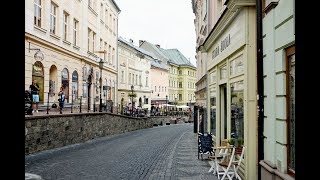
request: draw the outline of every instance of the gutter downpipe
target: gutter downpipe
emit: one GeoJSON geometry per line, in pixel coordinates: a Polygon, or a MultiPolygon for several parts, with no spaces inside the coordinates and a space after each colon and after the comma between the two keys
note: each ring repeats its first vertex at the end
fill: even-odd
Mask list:
{"type": "Polygon", "coordinates": [[[263,133],[264,127],[264,90],[263,63],[263,55],[262,28],[262,1],[260,0],[256,0],[257,25],[257,88],[258,94],[257,98],[258,104],[258,163],[258,180],[261,180],[261,170],[260,161],[264,159],[264,137],[263,133]]]}

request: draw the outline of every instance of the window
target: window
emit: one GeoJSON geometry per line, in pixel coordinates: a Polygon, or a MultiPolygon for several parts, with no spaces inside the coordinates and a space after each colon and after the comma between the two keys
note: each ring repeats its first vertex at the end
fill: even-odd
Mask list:
{"type": "Polygon", "coordinates": [[[165,88],[165,93],[166,91],[166,86],[165,88]]]}
{"type": "Polygon", "coordinates": [[[105,23],[108,27],[108,19],[109,13],[108,15],[108,10],[106,8],[105,15],[105,23]]]}
{"type": "Polygon", "coordinates": [[[112,19],[112,15],[110,13],[109,18],[109,26],[111,29],[112,25],[112,21],[111,23],[112,19]]]}
{"type": "Polygon", "coordinates": [[[164,92],[164,87],[162,87],[162,92],[164,92]]]}
{"type": "Polygon", "coordinates": [[[50,33],[55,34],[56,34],[57,26],[56,28],[57,22],[56,24],[57,16],[57,5],[56,5],[52,2],[51,2],[50,17],[50,33]]]}
{"type": "Polygon", "coordinates": [[[182,82],[179,82],[179,88],[182,88],[182,82]]]}
{"type": "Polygon", "coordinates": [[[101,2],[100,11],[100,17],[102,21],[103,18],[103,4],[101,2]]]}
{"type": "Polygon", "coordinates": [[[92,52],[96,51],[95,50],[95,40],[96,34],[97,33],[93,32],[92,41],[92,52]]]}
{"type": "Polygon", "coordinates": [[[156,93],[156,89],[157,89],[155,85],[155,91],[156,93]]]}
{"type": "Polygon", "coordinates": [[[131,84],[131,73],[129,73],[129,84],[131,84]]]}
{"type": "MultiPolygon", "coordinates": [[[[107,46],[108,48],[106,41],[104,44],[104,49],[107,53],[107,46]]],[[[104,55],[104,59],[106,62],[107,63],[108,63],[108,59],[106,59],[105,53],[104,55]]]]}
{"type": "Polygon", "coordinates": [[[146,77],[146,87],[148,87],[148,77],[146,77]]]}
{"type": "Polygon", "coordinates": [[[113,18],[113,31],[115,31],[116,27],[115,29],[116,25],[115,27],[116,23],[115,18],[113,18]]]}
{"type": "Polygon", "coordinates": [[[88,47],[87,48],[89,52],[90,50],[90,40],[91,30],[92,29],[88,28],[88,47]]]}
{"type": "Polygon", "coordinates": [[[68,36],[67,38],[68,32],[68,20],[69,14],[65,12],[63,12],[63,38],[66,42],[67,40],[68,36]]]}
{"type": "Polygon", "coordinates": [[[132,84],[134,84],[134,74],[132,74],[132,84]]]}
{"type": "Polygon", "coordinates": [[[182,94],[179,94],[179,99],[181,102],[182,98],[182,94]]]}
{"type": "Polygon", "coordinates": [[[294,176],[295,172],[295,46],[292,46],[286,50],[286,56],[287,88],[286,87],[287,95],[286,93],[287,101],[287,131],[288,131],[287,135],[287,139],[288,145],[287,152],[288,174],[289,174],[294,176]]]}
{"type": "Polygon", "coordinates": [[[39,26],[37,27],[41,27],[41,18],[42,14],[41,13],[42,7],[41,0],[34,0],[34,25],[39,26]]]}
{"type": "Polygon", "coordinates": [[[161,89],[159,85],[159,93],[161,89]]]}
{"type": "MultiPolygon", "coordinates": [[[[236,82],[230,84],[231,90],[231,133],[233,133],[240,138],[244,139],[244,93],[243,80],[236,82]]],[[[215,103],[215,98],[212,103],[216,104],[215,103]]]]}
{"type": "Polygon", "coordinates": [[[124,71],[121,71],[121,83],[125,82],[124,81],[124,71]]]}
{"type": "Polygon", "coordinates": [[[136,79],[135,84],[138,85],[138,75],[136,75],[136,77],[135,81],[136,79]]]}
{"type": "Polygon", "coordinates": [[[109,63],[112,63],[111,58],[111,46],[109,45],[108,51],[108,55],[109,63]]]}
{"type": "Polygon", "coordinates": [[[115,49],[113,47],[112,52],[112,64],[114,64],[115,60],[115,49]]]}
{"type": "Polygon", "coordinates": [[[78,43],[78,22],[75,18],[74,20],[74,27],[73,28],[74,40],[73,44],[76,46],[78,45],[77,41],[78,43]]]}
{"type": "Polygon", "coordinates": [[[141,75],[139,77],[139,85],[142,86],[142,82],[141,75]]]}

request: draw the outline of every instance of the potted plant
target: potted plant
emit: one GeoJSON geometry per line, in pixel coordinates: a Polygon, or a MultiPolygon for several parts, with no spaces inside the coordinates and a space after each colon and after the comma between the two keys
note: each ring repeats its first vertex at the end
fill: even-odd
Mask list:
{"type": "Polygon", "coordinates": [[[229,144],[234,146],[235,144],[235,138],[230,138],[228,141],[229,144]]]}
{"type": "Polygon", "coordinates": [[[244,142],[245,141],[241,138],[238,138],[237,141],[236,150],[236,154],[241,154],[244,142]]]}

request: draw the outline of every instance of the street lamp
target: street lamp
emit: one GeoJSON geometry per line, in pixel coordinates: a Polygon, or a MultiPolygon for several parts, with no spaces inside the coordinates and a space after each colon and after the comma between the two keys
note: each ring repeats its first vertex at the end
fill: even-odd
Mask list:
{"type": "Polygon", "coordinates": [[[133,116],[133,93],[134,87],[135,86],[131,85],[131,93],[132,91],[131,96],[131,106],[132,104],[131,112],[131,116],[133,116]]]}
{"type": "Polygon", "coordinates": [[[167,117],[168,105],[168,99],[167,101],[168,96],[166,94],[166,115],[167,117]]]}
{"type": "Polygon", "coordinates": [[[101,92],[102,78],[102,71],[104,62],[103,59],[100,58],[99,64],[100,72],[100,87],[99,85],[100,91],[100,99],[99,112],[102,112],[102,96],[101,92]]]}

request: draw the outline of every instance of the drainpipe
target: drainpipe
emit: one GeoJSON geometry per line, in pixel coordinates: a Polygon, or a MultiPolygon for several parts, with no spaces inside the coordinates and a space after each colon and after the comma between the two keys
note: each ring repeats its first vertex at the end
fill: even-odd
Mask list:
{"type": "Polygon", "coordinates": [[[263,128],[264,122],[264,86],[263,81],[264,83],[263,70],[263,54],[262,29],[262,1],[260,0],[256,0],[257,30],[257,79],[258,97],[257,95],[258,101],[258,152],[258,165],[259,163],[258,170],[258,180],[261,180],[261,168],[259,162],[264,159],[264,137],[263,132],[264,126],[263,128]]]}

